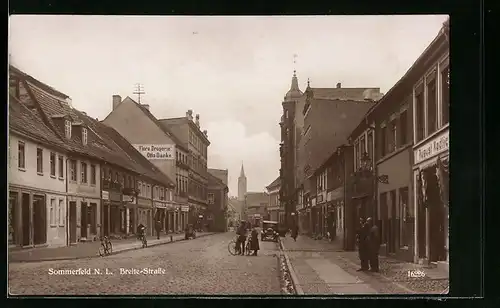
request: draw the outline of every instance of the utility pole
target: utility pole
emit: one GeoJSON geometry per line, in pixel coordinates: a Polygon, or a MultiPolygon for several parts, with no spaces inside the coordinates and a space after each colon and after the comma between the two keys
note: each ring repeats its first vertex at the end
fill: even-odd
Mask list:
{"type": "Polygon", "coordinates": [[[138,96],[138,102],[140,105],[141,101],[141,94],[145,94],[144,89],[142,84],[138,83],[136,83],[135,88],[135,92],[134,90],[133,94],[137,94],[138,96]]]}

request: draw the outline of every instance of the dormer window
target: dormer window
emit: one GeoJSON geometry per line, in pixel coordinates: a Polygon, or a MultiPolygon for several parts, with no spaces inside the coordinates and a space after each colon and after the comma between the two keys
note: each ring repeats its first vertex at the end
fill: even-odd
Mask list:
{"type": "Polygon", "coordinates": [[[70,121],[68,120],[66,120],[65,123],[65,134],[66,138],[70,139],[71,138],[71,134],[72,126],[70,121]]]}
{"type": "Polygon", "coordinates": [[[88,133],[86,128],[82,128],[82,141],[83,145],[87,145],[87,137],[88,133]]]}

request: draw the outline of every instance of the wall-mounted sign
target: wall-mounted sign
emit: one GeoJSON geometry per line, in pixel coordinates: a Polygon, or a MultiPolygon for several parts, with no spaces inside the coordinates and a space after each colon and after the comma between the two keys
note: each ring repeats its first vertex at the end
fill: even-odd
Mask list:
{"type": "Polygon", "coordinates": [[[154,206],[157,208],[167,208],[167,205],[164,203],[158,202],[154,202],[154,206]]]}
{"type": "Polygon", "coordinates": [[[107,191],[102,191],[102,199],[105,200],[109,200],[109,192],[107,191]]]}
{"type": "Polygon", "coordinates": [[[414,150],[414,158],[415,164],[418,164],[443,152],[449,150],[449,131],[447,128],[445,131],[438,135],[434,138],[423,145],[414,150]]]}
{"type": "Polygon", "coordinates": [[[123,202],[134,202],[134,197],[126,195],[123,195],[123,202]]]}
{"type": "Polygon", "coordinates": [[[185,205],[184,205],[182,206],[181,207],[181,211],[184,212],[189,212],[189,206],[185,205]]]}
{"type": "Polygon", "coordinates": [[[175,159],[175,145],[167,144],[134,144],[133,146],[145,157],[150,160],[171,160],[175,159]]]}

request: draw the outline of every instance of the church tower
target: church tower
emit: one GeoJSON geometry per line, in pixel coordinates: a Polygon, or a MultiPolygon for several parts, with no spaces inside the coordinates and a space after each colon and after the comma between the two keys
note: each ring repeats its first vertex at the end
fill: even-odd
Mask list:
{"type": "Polygon", "coordinates": [[[247,179],[244,172],[243,162],[242,164],[239,178],[238,179],[238,201],[244,201],[245,199],[245,195],[247,192],[247,179]]]}

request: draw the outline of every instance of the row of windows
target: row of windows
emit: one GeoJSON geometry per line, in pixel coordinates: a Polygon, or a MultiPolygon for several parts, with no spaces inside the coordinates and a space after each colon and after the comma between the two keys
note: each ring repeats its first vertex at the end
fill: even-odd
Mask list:
{"type": "Polygon", "coordinates": [[[321,192],[327,189],[327,171],[325,168],[316,178],[316,184],[317,192],[321,192]]]}
{"type": "MultiPolygon", "coordinates": [[[[85,184],[87,184],[89,180],[88,176],[89,168],[88,164],[85,162],[80,162],[80,183],[85,184]]],[[[78,181],[77,176],[78,172],[77,171],[77,161],[75,160],[69,160],[70,181],[76,182],[78,181]]],[[[90,184],[95,186],[96,182],[96,165],[92,164],[90,166],[90,184]]]]}
{"type": "Polygon", "coordinates": [[[207,147],[204,143],[202,139],[197,136],[193,131],[190,131],[189,136],[190,134],[190,143],[201,153],[203,157],[207,157],[207,147]]]}
{"type": "Polygon", "coordinates": [[[188,179],[187,177],[180,174],[177,174],[176,179],[177,184],[176,189],[177,193],[186,193],[188,189],[188,179]]]}
{"type": "Polygon", "coordinates": [[[415,127],[415,139],[417,143],[437,131],[441,127],[449,123],[449,107],[450,103],[449,96],[449,58],[445,58],[442,62],[436,64],[428,75],[424,77],[414,89],[415,127]]]}
{"type": "Polygon", "coordinates": [[[207,195],[207,189],[201,184],[192,180],[191,179],[188,183],[188,194],[202,200],[205,200],[207,195]]]}
{"type": "Polygon", "coordinates": [[[381,158],[393,152],[402,147],[406,146],[412,139],[409,132],[408,110],[406,109],[397,114],[392,117],[394,118],[390,120],[388,124],[384,123],[380,129],[379,149],[378,158],[381,158]]]}

